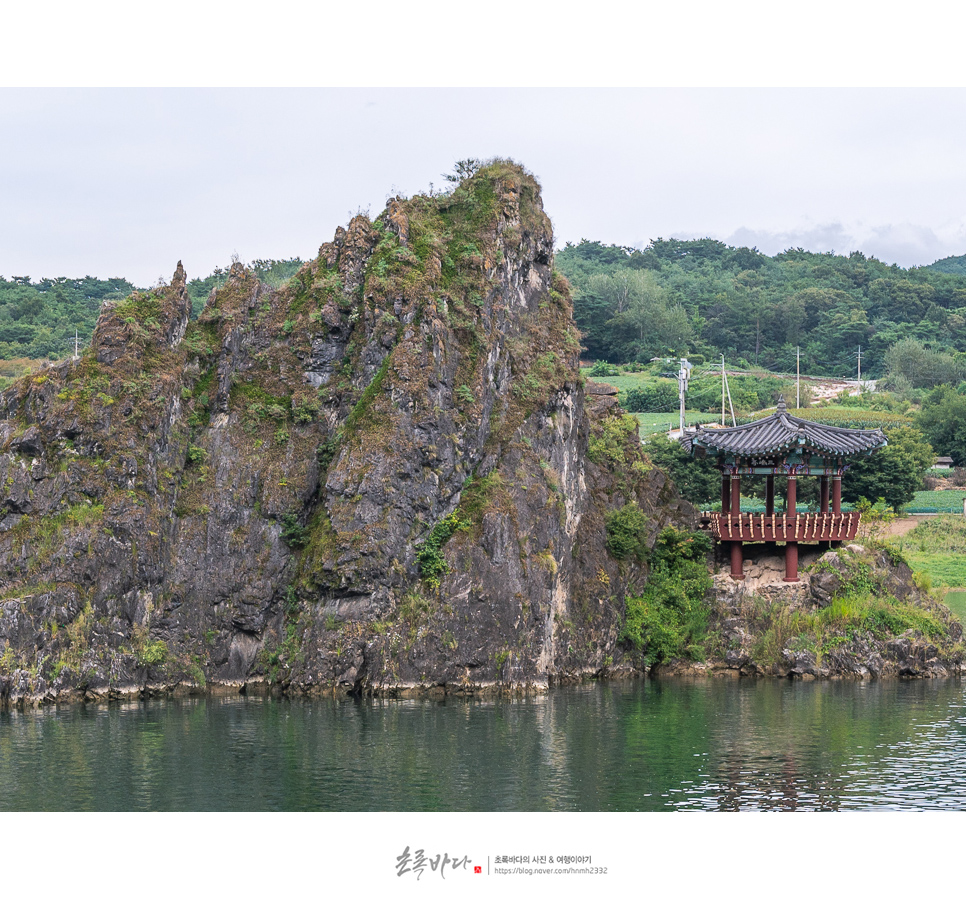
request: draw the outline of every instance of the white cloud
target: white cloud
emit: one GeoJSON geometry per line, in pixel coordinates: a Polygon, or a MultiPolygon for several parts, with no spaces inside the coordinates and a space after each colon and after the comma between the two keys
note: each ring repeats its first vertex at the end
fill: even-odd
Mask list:
{"type": "Polygon", "coordinates": [[[358,207],[378,213],[394,188],[407,195],[429,187],[461,157],[509,156],[541,178],[545,204],[560,243],[585,238],[623,244],[660,237],[709,236],[771,253],[790,247],[847,253],[854,249],[906,266],[966,252],[965,187],[966,90],[466,89],[137,90],[0,90],[0,117],[6,128],[0,163],[0,274],[121,276],[149,285],[181,259],[190,276],[205,274],[236,250],[246,259],[312,255],[358,207]]]}
{"type": "Polygon", "coordinates": [[[905,221],[899,223],[868,226],[860,222],[853,222],[847,225],[838,220],[822,224],[802,224],[792,231],[757,230],[742,226],[722,240],[732,246],[756,247],[769,256],[791,248],[801,248],[813,252],[833,252],[844,255],[856,250],[889,264],[895,263],[906,268],[916,265],[927,265],[944,257],[966,253],[966,234],[962,225],[947,229],[940,234],[928,227],[905,221]]]}

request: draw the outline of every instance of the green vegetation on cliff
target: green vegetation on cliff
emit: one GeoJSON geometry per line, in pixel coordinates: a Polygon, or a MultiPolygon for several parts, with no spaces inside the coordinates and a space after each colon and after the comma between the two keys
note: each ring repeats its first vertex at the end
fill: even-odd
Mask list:
{"type": "Polygon", "coordinates": [[[710,614],[707,598],[711,585],[707,561],[711,548],[710,538],[705,533],[688,533],[667,527],[659,535],[650,556],[651,570],[646,586],[640,594],[629,596],[626,603],[626,616],[620,637],[643,652],[643,660],[648,667],[676,658],[704,660],[703,643],[708,630],[710,614]]]}
{"type": "Polygon", "coordinates": [[[921,666],[928,668],[930,657],[953,663],[963,660],[962,627],[929,594],[929,579],[910,571],[901,553],[893,546],[887,546],[872,538],[825,556],[811,569],[809,576],[820,592],[832,591],[828,603],[807,611],[781,603],[761,604],[746,616],[747,626],[753,637],[750,654],[757,667],[767,672],[788,667],[791,659],[808,669],[882,667],[876,655],[901,659],[909,654],[910,649],[917,648],[921,666]]]}

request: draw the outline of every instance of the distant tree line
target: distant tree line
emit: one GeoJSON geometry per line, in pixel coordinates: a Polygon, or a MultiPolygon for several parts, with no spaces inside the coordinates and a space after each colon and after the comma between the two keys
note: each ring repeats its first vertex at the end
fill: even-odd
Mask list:
{"type": "Polygon", "coordinates": [[[59,278],[34,281],[28,276],[13,276],[10,281],[0,276],[0,359],[30,358],[35,359],[60,357],[69,354],[73,348],[75,330],[82,344],[89,342],[103,301],[122,298],[136,289],[123,278],[98,279],[88,276],[78,279],[59,278]]]}
{"type": "MultiPolygon", "coordinates": [[[[138,289],[124,278],[99,279],[89,276],[73,279],[62,277],[34,281],[28,276],[13,276],[9,281],[0,275],[0,360],[21,359],[60,359],[73,352],[75,333],[83,348],[89,343],[103,302],[121,299],[138,289]]],[[[248,266],[265,284],[280,285],[294,274],[303,262],[297,258],[282,260],[257,260],[248,266]]],[[[225,283],[230,269],[217,268],[206,277],[193,279],[188,285],[195,317],[199,314],[211,291],[225,283]]]]}
{"type": "Polygon", "coordinates": [[[729,246],[713,239],[688,240],[658,239],[641,249],[585,241],[567,245],[556,254],[556,267],[569,278],[575,293],[575,319],[583,335],[584,357],[616,363],[647,362],[654,358],[700,352],[714,360],[722,353],[730,364],[744,362],[779,372],[794,372],[796,349],[800,347],[802,373],[855,377],[861,348],[863,377],[890,377],[898,389],[958,382],[966,378],[966,276],[958,260],[944,260],[930,268],[903,269],[853,251],[849,256],[790,249],[770,258],[753,248],[729,246]]]}

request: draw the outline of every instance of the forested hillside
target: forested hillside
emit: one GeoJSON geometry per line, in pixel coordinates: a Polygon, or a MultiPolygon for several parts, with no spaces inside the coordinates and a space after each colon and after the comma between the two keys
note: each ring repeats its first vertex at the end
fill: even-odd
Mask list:
{"type": "MultiPolygon", "coordinates": [[[[61,277],[34,281],[28,276],[14,276],[8,281],[0,275],[0,361],[15,361],[19,359],[59,359],[72,353],[76,336],[81,348],[88,346],[104,300],[122,300],[138,288],[123,278],[100,279],[89,276],[77,279],[61,277]]],[[[265,284],[277,288],[295,274],[303,262],[298,257],[285,260],[262,259],[251,263],[250,270],[265,284]]],[[[196,278],[188,284],[193,316],[198,315],[212,290],[221,287],[227,280],[230,270],[217,268],[205,278],[196,278]]]]}
{"type": "MultiPolygon", "coordinates": [[[[588,241],[567,245],[556,254],[556,267],[570,280],[575,292],[575,318],[583,335],[584,357],[616,363],[645,363],[656,357],[696,355],[712,362],[722,353],[730,364],[752,364],[778,372],[794,372],[796,348],[801,347],[801,369],[804,374],[855,376],[861,348],[863,377],[891,377],[892,388],[921,387],[960,382],[966,375],[966,290],[965,257],[950,257],[928,267],[906,270],[857,253],[844,256],[793,249],[772,257],[745,247],[732,247],[712,239],[690,240],[658,239],[642,250],[588,241]]],[[[83,347],[89,341],[102,302],[127,296],[136,288],[123,278],[41,279],[15,275],[10,281],[0,278],[0,359],[58,359],[72,352],[75,329],[83,347]]],[[[295,258],[258,260],[249,265],[261,282],[277,287],[289,279],[303,262],[295,258]]],[[[195,317],[212,290],[224,284],[228,269],[218,269],[188,284],[195,317]]]]}
{"type": "Polygon", "coordinates": [[[808,374],[855,377],[861,348],[863,377],[893,375],[898,385],[929,386],[964,379],[966,367],[959,352],[966,350],[966,276],[928,268],[902,269],[856,252],[846,256],[792,249],[771,257],[745,247],[732,247],[712,239],[690,240],[658,239],[642,250],[587,241],[567,245],[556,255],[556,267],[571,280],[575,294],[575,319],[584,336],[585,357],[617,363],[646,362],[658,356],[697,354],[714,361],[722,352],[730,363],[746,362],[780,372],[794,372],[796,348],[801,347],[801,371],[808,374]]]}
{"type": "Polygon", "coordinates": [[[927,267],[933,270],[948,273],[962,275],[966,275],[966,254],[959,256],[952,256],[936,261],[927,267]]]}
{"type": "Polygon", "coordinates": [[[0,359],[33,358],[52,358],[66,355],[72,351],[75,331],[83,346],[89,342],[103,301],[121,299],[133,291],[134,287],[123,278],[111,278],[106,281],[88,276],[79,279],[55,278],[32,282],[29,276],[15,276],[9,281],[0,276],[0,359]]]}

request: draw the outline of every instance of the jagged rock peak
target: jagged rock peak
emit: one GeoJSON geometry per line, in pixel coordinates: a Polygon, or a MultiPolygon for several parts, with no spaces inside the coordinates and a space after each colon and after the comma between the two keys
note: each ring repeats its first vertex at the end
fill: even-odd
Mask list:
{"type": "Polygon", "coordinates": [[[632,501],[644,512],[651,542],[665,522],[689,518],[662,474],[646,464],[634,426],[614,406],[585,411],[569,287],[552,269],[553,236],[536,180],[517,164],[497,159],[443,194],[396,198],[374,219],[359,214],[277,291],[237,261],[194,323],[181,264],[169,285],[104,306],[90,352],[54,372],[18,383],[4,394],[0,423],[0,503],[9,510],[0,527],[0,652],[9,640],[14,667],[0,670],[0,695],[113,691],[119,685],[265,681],[299,692],[395,692],[426,684],[455,689],[538,685],[600,670],[622,660],[617,638],[624,594],[644,576],[608,555],[604,522],[607,512],[632,501]]]}

